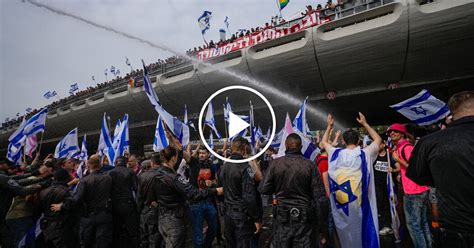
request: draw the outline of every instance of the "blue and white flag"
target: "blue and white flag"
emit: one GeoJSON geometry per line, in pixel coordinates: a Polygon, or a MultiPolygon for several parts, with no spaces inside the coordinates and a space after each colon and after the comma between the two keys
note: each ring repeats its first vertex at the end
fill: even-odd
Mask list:
{"type": "Polygon", "coordinates": [[[114,137],[113,144],[114,152],[114,156],[111,161],[111,165],[115,166],[115,161],[117,157],[126,155],[125,154],[125,152],[129,151],[129,119],[128,114],[125,114],[123,120],[118,122],[118,129],[119,129],[116,133],[114,130],[114,137]]]}
{"type": "Polygon", "coordinates": [[[112,145],[112,140],[110,136],[106,114],[107,113],[104,113],[100,135],[98,149],[99,154],[101,157],[105,155],[106,155],[109,161],[109,164],[115,157],[115,151],[112,145]]]}
{"type": "Polygon", "coordinates": [[[337,148],[329,150],[329,170],[328,170],[330,189],[330,199],[332,214],[339,238],[341,247],[354,247],[375,248],[379,247],[378,219],[373,172],[373,163],[377,157],[378,153],[378,146],[374,147],[370,146],[363,150],[359,146],[353,149],[345,149],[337,148]]]}
{"type": "Polygon", "coordinates": [[[44,108],[28,119],[23,130],[23,135],[28,136],[30,136],[36,134],[40,132],[44,132],[45,128],[45,124],[48,111],[47,108],[44,108]]]}
{"type": "MultiPolygon", "coordinates": [[[[389,199],[389,203],[391,216],[391,223],[393,232],[395,239],[395,243],[398,243],[402,241],[401,234],[401,226],[400,221],[397,210],[397,206],[398,202],[394,184],[392,176],[392,173],[387,173],[387,187],[389,199]]],[[[390,154],[388,150],[387,151],[387,158],[389,165],[390,167],[391,165],[391,160],[389,154],[390,154]]]]}
{"type": "Polygon", "coordinates": [[[183,123],[176,117],[167,112],[163,107],[159,101],[158,97],[152,86],[147,69],[143,60],[142,61],[143,65],[144,81],[144,89],[147,96],[151,103],[162,119],[163,121],[168,127],[171,131],[176,137],[180,137],[181,135],[183,123]]]}
{"type": "Polygon", "coordinates": [[[29,107],[24,110],[28,113],[32,111],[32,108],[29,107]]]}
{"type": "Polygon", "coordinates": [[[39,219],[33,224],[22,239],[20,241],[18,244],[18,248],[29,247],[34,247],[35,241],[37,238],[42,232],[41,227],[40,229],[40,224],[44,216],[45,215],[41,215],[39,219]]]}
{"type": "Polygon", "coordinates": [[[85,133],[82,141],[81,150],[78,158],[81,162],[77,169],[76,174],[78,178],[82,178],[84,175],[86,171],[86,162],[88,158],[87,143],[87,139],[85,133]]]}
{"type": "Polygon", "coordinates": [[[213,108],[212,101],[208,105],[204,124],[210,127],[215,133],[219,140],[220,138],[221,140],[221,136],[218,131],[215,125],[216,124],[214,116],[214,112],[213,108]]]}
{"type": "Polygon", "coordinates": [[[110,71],[113,75],[114,74],[116,73],[115,68],[114,66],[111,66],[110,71]]]}
{"type": "Polygon", "coordinates": [[[189,143],[190,139],[190,132],[188,119],[187,112],[187,107],[185,104],[184,109],[184,115],[183,124],[184,122],[182,133],[179,140],[183,147],[184,150],[189,143]]]}
{"type": "Polygon", "coordinates": [[[265,142],[268,142],[270,138],[271,134],[271,128],[270,126],[267,130],[267,132],[265,136],[264,137],[265,142]]]}
{"type": "Polygon", "coordinates": [[[74,91],[72,92],[79,90],[78,84],[76,83],[72,84],[70,86],[70,91],[74,91]]]}
{"type": "MultiPolygon", "coordinates": [[[[284,128],[282,128],[279,132],[275,134],[274,138],[271,142],[271,146],[275,148],[279,148],[282,142],[284,130],[284,128]]],[[[267,139],[271,138],[270,137],[269,135],[267,139]]]]}
{"type": "Polygon", "coordinates": [[[450,112],[448,108],[447,104],[433,96],[428,91],[424,89],[419,93],[415,96],[404,101],[390,106],[392,108],[396,111],[400,113],[412,121],[419,125],[429,125],[438,121],[446,117],[450,112]]]}
{"type": "Polygon", "coordinates": [[[256,127],[254,127],[255,129],[255,139],[258,140],[259,140],[264,137],[263,134],[262,130],[260,126],[256,127]]]}
{"type": "Polygon", "coordinates": [[[43,95],[45,99],[49,99],[53,97],[52,92],[50,91],[47,92],[43,94],[45,95],[43,95]]]}
{"type": "Polygon", "coordinates": [[[225,29],[221,28],[222,29],[219,29],[220,40],[223,41],[227,40],[226,39],[226,33],[225,29]]]}
{"type": "Polygon", "coordinates": [[[121,70],[117,69],[115,75],[117,75],[115,76],[120,75],[120,71],[121,70]]]}
{"type": "Polygon", "coordinates": [[[51,97],[53,97],[57,95],[57,93],[54,89],[51,93],[51,97]]]}
{"type": "Polygon", "coordinates": [[[309,133],[307,121],[306,116],[306,106],[308,98],[309,97],[306,97],[301,106],[294,120],[293,121],[293,127],[301,133],[305,134],[306,135],[309,133]]]}
{"type": "Polygon", "coordinates": [[[20,165],[22,161],[23,153],[22,145],[24,144],[18,143],[15,144],[10,142],[7,148],[7,159],[16,165],[20,165]]]}
{"type": "Polygon", "coordinates": [[[158,152],[165,148],[169,145],[169,142],[166,136],[165,127],[164,129],[163,123],[159,115],[158,117],[155,132],[155,134],[153,144],[153,150],[154,152],[158,152]]]}
{"type": "MultiPolygon", "coordinates": [[[[232,108],[230,103],[228,97],[226,97],[226,104],[223,105],[224,109],[224,119],[226,123],[227,127],[228,131],[229,129],[229,113],[231,112],[234,114],[232,111],[232,108]]],[[[234,138],[239,137],[244,137],[247,133],[247,129],[244,129],[239,133],[233,136],[234,137],[229,137],[229,139],[231,142],[234,138]]],[[[246,115],[237,115],[238,117],[247,122],[250,122],[250,116],[246,115]]]]}
{"type": "Polygon", "coordinates": [[[210,141],[209,147],[212,149],[210,150],[214,150],[214,145],[213,132],[210,132],[209,143],[210,141]]]}
{"type": "Polygon", "coordinates": [[[107,76],[108,74],[108,69],[105,69],[104,71],[104,75],[107,76]]]}
{"type": "Polygon", "coordinates": [[[78,145],[77,127],[76,129],[71,130],[66,136],[61,139],[61,141],[57,144],[54,155],[55,158],[76,158],[79,156],[80,152],[78,145]]]}
{"type": "Polygon", "coordinates": [[[287,115],[285,121],[285,125],[281,132],[282,132],[281,137],[279,141],[279,147],[277,157],[280,157],[285,155],[286,149],[285,141],[289,134],[295,133],[299,135],[301,137],[302,143],[301,154],[302,152],[303,156],[312,161],[315,161],[316,157],[320,152],[319,148],[308,138],[300,132],[292,127],[292,124],[289,116],[287,112],[287,115]]]}
{"type": "Polygon", "coordinates": [[[198,18],[198,23],[201,30],[202,35],[204,35],[206,31],[210,28],[210,20],[212,16],[212,12],[208,11],[204,11],[202,15],[198,18]]]}
{"type": "Polygon", "coordinates": [[[93,76],[91,77],[92,81],[95,81],[95,77],[93,76]]]}

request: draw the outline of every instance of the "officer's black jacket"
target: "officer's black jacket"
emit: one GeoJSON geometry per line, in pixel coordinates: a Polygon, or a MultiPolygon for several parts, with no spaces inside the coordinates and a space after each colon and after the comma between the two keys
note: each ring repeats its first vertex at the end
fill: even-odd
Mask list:
{"type": "MultiPolygon", "coordinates": [[[[223,186],[224,190],[224,201],[226,208],[243,209],[253,220],[258,221],[261,217],[258,205],[259,203],[257,196],[258,193],[256,187],[255,180],[255,176],[253,171],[248,163],[233,163],[225,162],[222,166],[218,178],[218,184],[223,186]]],[[[230,158],[238,160],[243,159],[242,155],[236,154],[232,154],[230,158]]]]}
{"type": "Polygon", "coordinates": [[[153,178],[158,174],[159,170],[159,168],[152,168],[147,171],[138,175],[138,185],[139,183],[138,192],[138,204],[140,211],[145,205],[149,205],[152,201],[148,198],[148,195],[150,191],[152,186],[153,178]]]}
{"type": "Polygon", "coordinates": [[[186,199],[191,200],[199,200],[204,199],[216,193],[216,189],[213,188],[200,190],[194,187],[189,183],[183,179],[172,169],[166,166],[159,169],[158,174],[154,177],[152,186],[148,196],[148,200],[157,202],[160,208],[175,209],[185,205],[186,199]]]}
{"type": "Polygon", "coordinates": [[[323,225],[327,223],[328,203],[322,179],[318,170],[314,163],[303,156],[299,150],[287,150],[285,156],[273,160],[269,162],[269,166],[260,189],[262,194],[270,195],[275,194],[279,206],[303,208],[315,208],[323,225]]]}
{"type": "Polygon", "coordinates": [[[75,194],[71,197],[66,198],[63,205],[62,204],[62,209],[70,209],[75,206],[82,203],[85,208],[86,213],[101,211],[107,208],[111,193],[112,181],[110,175],[95,171],[84,177],[80,181],[77,187],[75,194]]]}
{"type": "Polygon", "coordinates": [[[112,185],[111,198],[113,203],[116,202],[123,201],[134,200],[133,192],[137,193],[138,184],[138,180],[136,174],[129,168],[122,166],[116,166],[116,167],[108,172],[108,173],[112,179],[112,185]]]}
{"type": "Polygon", "coordinates": [[[18,176],[9,176],[4,172],[0,170],[0,218],[4,219],[7,212],[10,207],[12,200],[15,196],[21,195],[23,196],[32,194],[36,192],[41,189],[41,185],[35,185],[27,186],[25,185],[33,184],[37,182],[42,180],[42,178],[28,179],[27,178],[34,175],[38,175],[38,172],[33,173],[29,173],[18,176]]]}
{"type": "Polygon", "coordinates": [[[71,196],[70,190],[67,185],[67,183],[54,182],[51,186],[41,191],[39,195],[39,201],[36,206],[40,212],[44,213],[45,218],[64,219],[67,217],[68,213],[64,211],[55,212],[51,210],[51,204],[55,204],[63,202],[66,198],[71,196]]]}

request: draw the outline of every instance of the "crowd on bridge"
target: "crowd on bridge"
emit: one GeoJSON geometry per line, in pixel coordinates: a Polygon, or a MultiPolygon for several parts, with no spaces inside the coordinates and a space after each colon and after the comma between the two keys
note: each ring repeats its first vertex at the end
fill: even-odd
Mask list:
{"type": "MultiPolygon", "coordinates": [[[[283,139],[285,151],[279,158],[274,148],[270,148],[258,159],[243,163],[224,162],[214,158],[204,146],[183,146],[170,130],[165,130],[170,145],[140,163],[136,155],[128,154],[115,160],[113,165],[98,154],[91,155],[85,165],[74,159],[66,158],[55,159],[51,154],[40,160],[41,154],[37,153],[33,161],[16,167],[5,160],[0,161],[0,247],[31,247],[31,242],[41,247],[184,247],[189,245],[186,238],[187,224],[192,228],[192,243],[194,247],[212,247],[219,244],[228,247],[269,247],[269,243],[262,242],[265,227],[271,229],[271,247],[380,247],[380,237],[387,236],[400,247],[474,247],[474,164],[472,160],[474,138],[474,92],[468,91],[454,94],[447,103],[452,115],[440,123],[439,129],[420,139],[414,139],[403,124],[391,124],[384,133],[379,133],[371,127],[363,114],[359,113],[357,120],[371,138],[371,142],[362,141],[360,133],[352,129],[333,133],[335,119],[331,114],[327,118],[327,127],[322,136],[316,138],[320,151],[314,162],[301,154],[302,137],[294,132],[283,139]]],[[[248,158],[253,152],[246,138],[237,137],[216,152],[231,159],[248,158]]]]}

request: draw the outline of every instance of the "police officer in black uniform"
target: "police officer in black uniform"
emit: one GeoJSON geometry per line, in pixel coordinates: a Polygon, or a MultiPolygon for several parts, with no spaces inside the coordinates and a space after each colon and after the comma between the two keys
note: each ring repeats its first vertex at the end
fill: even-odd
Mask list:
{"type": "Polygon", "coordinates": [[[112,179],[112,186],[111,197],[114,228],[113,235],[113,247],[139,247],[140,243],[139,220],[139,216],[135,198],[138,187],[138,180],[136,175],[133,170],[127,167],[127,159],[124,157],[117,157],[115,163],[115,168],[109,171],[108,173],[112,179]]]}
{"type": "Polygon", "coordinates": [[[156,202],[152,202],[149,198],[149,193],[151,189],[153,178],[158,174],[161,162],[159,153],[154,153],[150,160],[151,168],[145,172],[138,175],[139,184],[138,203],[139,208],[140,212],[140,225],[141,247],[144,248],[148,248],[163,247],[163,238],[160,233],[158,229],[158,208],[156,202]]]}
{"type": "MultiPolygon", "coordinates": [[[[253,242],[256,226],[260,226],[261,220],[261,212],[259,208],[258,195],[256,185],[254,172],[248,163],[233,163],[225,162],[222,167],[218,177],[219,181],[218,183],[223,186],[224,190],[225,217],[224,215],[225,229],[224,234],[226,241],[226,247],[251,247],[253,242]]],[[[244,158],[249,142],[241,136],[233,140],[231,147],[232,153],[230,158],[240,160],[244,158]]]]}
{"type": "Polygon", "coordinates": [[[50,182],[41,177],[37,177],[34,179],[27,179],[31,176],[37,176],[41,174],[39,169],[32,172],[17,176],[9,176],[8,171],[13,164],[7,160],[1,160],[0,163],[0,247],[4,247],[8,248],[13,246],[11,239],[12,235],[8,229],[5,222],[5,218],[14,197],[19,195],[24,196],[33,194],[41,189],[49,186],[50,182]]]}
{"type": "Polygon", "coordinates": [[[325,195],[325,191],[321,177],[314,163],[303,156],[301,152],[302,142],[299,134],[290,134],[285,140],[286,152],[285,156],[270,161],[261,189],[262,194],[270,195],[274,193],[276,200],[276,205],[274,213],[274,221],[272,245],[276,248],[281,247],[314,247],[317,243],[316,239],[318,231],[325,235],[327,232],[328,201],[325,195]],[[320,226],[318,230],[314,230],[316,226],[320,226]]]}
{"type": "MultiPolygon", "coordinates": [[[[175,172],[181,160],[177,158],[182,156],[178,156],[178,151],[175,148],[169,146],[160,152],[162,164],[162,167],[154,178],[149,199],[153,202],[157,202],[159,211],[159,230],[163,237],[167,248],[178,247],[184,247],[185,243],[185,208],[186,200],[197,200],[204,199],[212,195],[218,194],[222,194],[222,188],[211,188],[200,190],[196,189],[178,174],[175,172]]],[[[183,153],[180,149],[179,153],[183,153]]]]}
{"type": "Polygon", "coordinates": [[[60,203],[66,199],[66,198],[71,196],[70,190],[67,184],[71,179],[71,177],[67,171],[62,168],[58,168],[54,173],[54,180],[52,185],[39,193],[39,201],[36,207],[43,213],[43,218],[40,223],[47,247],[55,247],[59,248],[66,247],[78,247],[75,233],[72,231],[74,228],[74,215],[69,211],[55,212],[51,210],[51,204],[55,204],[60,203]]]}
{"type": "Polygon", "coordinates": [[[63,203],[51,205],[52,211],[70,210],[81,203],[84,209],[80,222],[80,230],[81,247],[111,247],[112,241],[112,236],[113,224],[112,220],[110,196],[111,194],[112,180],[109,175],[100,172],[100,155],[92,155],[87,162],[87,166],[90,173],[79,182],[76,192],[73,196],[65,199],[63,203]]]}

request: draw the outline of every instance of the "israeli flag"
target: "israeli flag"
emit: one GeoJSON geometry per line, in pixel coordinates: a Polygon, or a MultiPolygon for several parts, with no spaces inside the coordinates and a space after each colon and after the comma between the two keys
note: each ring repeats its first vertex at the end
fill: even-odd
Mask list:
{"type": "MultiPolygon", "coordinates": [[[[223,105],[224,109],[224,119],[228,128],[226,129],[229,129],[229,113],[232,112],[232,108],[230,103],[228,97],[226,97],[226,103],[223,105]]],[[[244,137],[247,133],[247,129],[244,129],[239,133],[233,136],[234,137],[229,137],[230,141],[237,137],[244,137]]],[[[250,116],[244,115],[236,115],[240,118],[247,122],[250,122],[250,116]]]]}
{"type": "Polygon", "coordinates": [[[143,60],[142,59],[144,78],[144,88],[145,92],[151,103],[162,119],[171,131],[176,137],[180,137],[181,135],[183,123],[176,117],[172,115],[165,110],[160,103],[157,95],[152,86],[147,69],[143,60]]]}
{"type": "Polygon", "coordinates": [[[107,76],[108,74],[108,69],[105,69],[104,71],[104,75],[107,76]]]}
{"type": "Polygon", "coordinates": [[[271,128],[270,126],[267,130],[267,132],[265,136],[264,137],[265,142],[268,142],[270,138],[271,134],[271,128]]]}
{"type": "MultiPolygon", "coordinates": [[[[401,234],[401,225],[396,206],[398,205],[397,195],[396,194],[394,182],[392,177],[392,173],[387,173],[387,187],[389,199],[390,204],[391,222],[393,233],[395,238],[395,242],[398,243],[402,241],[401,234]]],[[[387,159],[390,167],[391,161],[389,154],[390,154],[388,150],[387,151],[387,159]]]]}
{"type": "Polygon", "coordinates": [[[55,158],[76,158],[79,156],[80,152],[78,145],[77,127],[76,129],[71,130],[66,136],[62,138],[60,142],[57,144],[54,155],[55,158]]]}
{"type": "Polygon", "coordinates": [[[23,238],[22,238],[18,244],[18,248],[29,247],[34,247],[35,241],[37,238],[42,232],[41,227],[40,229],[40,224],[44,216],[45,215],[41,215],[40,217],[27,232],[23,238]]]}
{"type": "Polygon", "coordinates": [[[263,134],[262,130],[260,126],[258,126],[257,128],[256,126],[255,137],[258,141],[259,140],[264,137],[263,134]]]}
{"type": "Polygon", "coordinates": [[[206,31],[210,28],[210,20],[212,16],[212,12],[208,11],[204,11],[202,15],[198,18],[198,23],[201,30],[202,35],[204,35],[206,31]]]}
{"type": "Polygon", "coordinates": [[[79,90],[78,84],[77,83],[73,83],[75,84],[70,85],[70,91],[74,92],[75,91],[79,90]]]}
{"type": "Polygon", "coordinates": [[[79,156],[79,159],[81,162],[76,172],[76,174],[78,178],[82,178],[86,171],[86,162],[88,158],[87,143],[87,138],[85,134],[84,135],[82,142],[81,149],[79,156]]]}
{"type": "Polygon", "coordinates": [[[54,89],[51,93],[51,97],[53,97],[57,95],[56,91],[54,89]]]}
{"type": "Polygon", "coordinates": [[[51,99],[49,98],[53,97],[51,91],[46,91],[48,92],[44,93],[44,95],[43,95],[45,99],[51,99]]]}
{"type": "Polygon", "coordinates": [[[32,111],[32,108],[29,107],[24,110],[28,113],[32,111]]]}
{"type": "Polygon", "coordinates": [[[291,121],[289,116],[287,112],[287,115],[285,121],[285,125],[281,132],[282,132],[281,137],[279,141],[279,147],[277,157],[280,157],[285,156],[286,148],[285,142],[288,135],[294,133],[298,134],[301,138],[302,142],[302,145],[301,152],[303,156],[312,161],[315,161],[316,156],[320,153],[320,151],[318,147],[313,143],[312,143],[310,139],[297,130],[293,129],[291,121]]]}
{"type": "Polygon", "coordinates": [[[190,132],[188,119],[187,112],[187,107],[185,104],[184,109],[184,116],[183,123],[184,123],[182,132],[181,136],[179,140],[182,145],[183,145],[183,150],[189,144],[190,138],[190,132]]]}
{"type": "Polygon", "coordinates": [[[115,165],[115,161],[117,157],[126,155],[125,154],[125,152],[129,151],[129,119],[128,114],[125,114],[123,119],[120,123],[119,130],[117,134],[114,138],[113,145],[115,149],[114,156],[111,161],[111,165],[115,165]]]}
{"type": "Polygon", "coordinates": [[[112,141],[109,132],[109,130],[107,122],[106,113],[104,113],[100,135],[99,141],[98,150],[100,156],[106,155],[110,163],[114,158],[115,157],[115,153],[114,149],[112,145],[112,141]]]}
{"type": "Polygon", "coordinates": [[[24,149],[25,155],[26,155],[32,158],[33,156],[33,152],[37,149],[38,145],[37,137],[35,133],[34,135],[28,136],[27,137],[25,143],[24,149]]]}
{"type": "Polygon", "coordinates": [[[333,217],[341,245],[341,247],[358,247],[379,248],[378,219],[373,172],[373,163],[377,156],[378,149],[363,149],[357,147],[353,149],[342,149],[338,148],[329,150],[329,170],[328,170],[330,189],[330,200],[333,217]]]}
{"type": "Polygon", "coordinates": [[[22,144],[20,143],[9,143],[8,147],[7,148],[7,159],[12,162],[16,165],[20,165],[22,161],[23,154],[22,149],[22,144]]]}
{"type": "Polygon", "coordinates": [[[113,75],[114,74],[116,73],[115,68],[114,66],[111,66],[110,71],[113,75]]]}
{"type": "Polygon", "coordinates": [[[250,110],[249,114],[250,118],[250,133],[251,131],[250,138],[250,144],[252,151],[253,154],[257,153],[256,152],[256,131],[254,123],[254,115],[252,102],[250,100],[250,110]]]}
{"type": "Polygon", "coordinates": [[[300,132],[306,135],[309,132],[308,127],[306,116],[306,106],[308,98],[309,97],[306,97],[301,106],[294,120],[293,121],[293,127],[300,132]]]}
{"type": "Polygon", "coordinates": [[[20,144],[25,142],[26,137],[24,134],[24,130],[27,122],[25,118],[24,117],[21,123],[15,132],[11,134],[8,140],[11,143],[15,145],[20,144]]]}
{"type": "Polygon", "coordinates": [[[205,120],[205,125],[209,126],[215,133],[219,140],[221,137],[221,136],[217,130],[216,126],[215,125],[214,111],[213,108],[212,101],[210,101],[208,106],[206,115],[205,120]]]}
{"type": "Polygon", "coordinates": [[[120,71],[121,70],[117,69],[115,75],[117,75],[115,76],[120,75],[120,71]]]}
{"type": "MultiPolygon", "coordinates": [[[[284,129],[286,128],[282,128],[274,137],[274,139],[272,141],[271,146],[275,148],[279,148],[282,142],[283,135],[284,133],[284,129]]],[[[266,138],[268,139],[271,137],[269,136],[266,138]]]]}
{"type": "Polygon", "coordinates": [[[446,117],[450,112],[448,108],[447,104],[433,96],[428,91],[424,89],[419,93],[415,96],[404,101],[390,106],[392,108],[396,111],[400,113],[412,121],[419,125],[429,125],[438,121],[446,117]]]}
{"type": "Polygon", "coordinates": [[[48,109],[47,108],[43,108],[43,109],[28,119],[23,130],[23,135],[28,136],[30,136],[36,134],[40,132],[44,132],[45,128],[45,124],[48,111],[48,109]]]}
{"type": "Polygon", "coordinates": [[[165,148],[169,145],[169,142],[166,136],[165,129],[164,127],[161,119],[159,115],[158,117],[155,132],[155,134],[153,144],[153,150],[154,152],[158,152],[165,148]]]}

